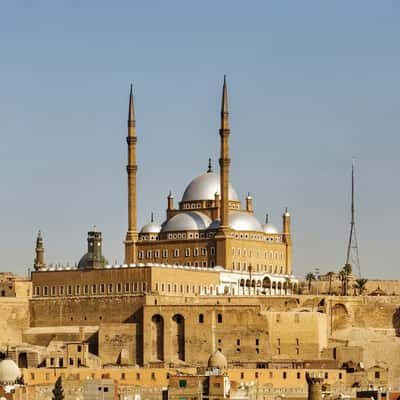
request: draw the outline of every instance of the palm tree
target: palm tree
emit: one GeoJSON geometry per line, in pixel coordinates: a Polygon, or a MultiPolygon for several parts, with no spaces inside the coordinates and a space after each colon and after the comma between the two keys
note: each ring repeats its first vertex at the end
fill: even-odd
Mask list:
{"type": "Polygon", "coordinates": [[[334,274],[335,273],[331,271],[327,273],[327,275],[329,278],[329,285],[328,294],[331,295],[332,293],[332,281],[334,274]]]}
{"type": "Polygon", "coordinates": [[[348,295],[348,288],[349,278],[352,273],[352,269],[351,264],[347,263],[343,268],[341,272],[342,286],[342,293],[345,297],[346,296],[348,295]]]}
{"type": "Polygon", "coordinates": [[[361,295],[365,292],[366,288],[366,284],[368,281],[368,279],[362,278],[358,278],[360,279],[356,279],[354,285],[355,289],[357,290],[359,295],[361,295]]]}
{"type": "Polygon", "coordinates": [[[306,278],[305,276],[307,283],[308,281],[308,292],[310,295],[311,291],[311,287],[312,281],[315,281],[316,279],[316,277],[314,273],[313,272],[309,272],[308,274],[307,272],[306,278]]]}

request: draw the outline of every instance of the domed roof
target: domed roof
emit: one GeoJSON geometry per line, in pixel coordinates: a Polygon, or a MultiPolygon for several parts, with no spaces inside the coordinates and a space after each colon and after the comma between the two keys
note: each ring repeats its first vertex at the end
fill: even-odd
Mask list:
{"type": "Polygon", "coordinates": [[[109,264],[106,258],[102,255],[101,254],[100,259],[97,259],[93,253],[89,252],[88,252],[81,258],[78,264],[78,269],[81,269],[92,268],[91,266],[95,261],[99,266],[103,267],[109,264]]]}
{"type": "Polygon", "coordinates": [[[163,224],[161,232],[181,231],[194,230],[205,230],[211,223],[211,219],[206,215],[200,212],[196,211],[191,211],[189,212],[183,212],[175,215],[163,224]]]}
{"type": "MultiPolygon", "coordinates": [[[[229,224],[232,229],[239,231],[263,231],[261,224],[253,214],[245,213],[233,213],[229,215],[229,224]]],[[[210,225],[208,229],[218,229],[220,224],[220,220],[214,220],[210,225]]]]}
{"type": "Polygon", "coordinates": [[[158,224],[154,222],[150,222],[142,227],[140,231],[140,233],[159,233],[161,230],[161,225],[158,224]]]}
{"type": "Polygon", "coordinates": [[[0,362],[0,383],[16,383],[14,382],[18,379],[17,378],[21,377],[21,372],[17,365],[13,360],[9,359],[5,359],[1,361],[0,362]]]}
{"type": "Polygon", "coordinates": [[[218,350],[217,350],[209,357],[208,362],[208,367],[211,368],[219,368],[217,369],[223,370],[227,369],[228,365],[226,357],[218,350]]]}
{"type": "Polygon", "coordinates": [[[263,231],[268,234],[277,234],[279,233],[278,230],[274,225],[270,223],[265,223],[267,224],[263,224],[262,227],[263,231]]]}
{"type": "MultiPolygon", "coordinates": [[[[186,188],[181,201],[211,200],[214,200],[216,192],[221,193],[220,188],[220,175],[213,172],[207,172],[193,179],[186,188]]],[[[239,201],[238,195],[229,183],[229,200],[234,201],[239,201]]]]}

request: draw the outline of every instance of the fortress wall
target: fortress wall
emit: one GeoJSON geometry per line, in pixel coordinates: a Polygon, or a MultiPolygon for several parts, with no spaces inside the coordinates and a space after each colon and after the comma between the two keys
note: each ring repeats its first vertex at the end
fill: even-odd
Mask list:
{"type": "Polygon", "coordinates": [[[0,297],[0,346],[4,347],[8,345],[18,344],[22,342],[22,334],[23,330],[29,327],[29,307],[27,298],[22,298],[0,297]]]}
{"type": "Polygon", "coordinates": [[[91,326],[103,323],[112,323],[135,322],[137,318],[137,314],[144,302],[144,295],[129,296],[109,296],[87,297],[48,298],[44,299],[32,299],[29,304],[31,327],[91,325],[91,326]]]}

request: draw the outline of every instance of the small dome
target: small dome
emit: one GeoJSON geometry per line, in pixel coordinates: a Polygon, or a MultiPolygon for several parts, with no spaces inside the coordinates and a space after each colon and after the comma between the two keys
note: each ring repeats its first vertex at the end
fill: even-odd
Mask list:
{"type": "MultiPolygon", "coordinates": [[[[253,214],[245,213],[233,213],[229,215],[229,221],[230,226],[233,230],[242,231],[263,231],[261,224],[253,214]]],[[[215,220],[208,226],[210,230],[214,229],[218,229],[220,224],[220,220],[215,220]]]]}
{"type": "Polygon", "coordinates": [[[277,228],[272,224],[270,223],[265,223],[267,224],[263,224],[262,227],[263,231],[268,234],[277,234],[279,233],[277,228]]]}
{"type": "Polygon", "coordinates": [[[154,222],[150,222],[142,227],[140,233],[159,233],[161,230],[161,226],[158,224],[154,222]]]}
{"type": "Polygon", "coordinates": [[[191,211],[189,212],[183,212],[175,215],[163,224],[161,232],[181,231],[196,230],[205,230],[211,223],[211,219],[206,215],[200,212],[196,211],[191,211]]]}
{"type": "Polygon", "coordinates": [[[5,359],[1,361],[0,362],[0,383],[3,384],[14,384],[19,377],[21,377],[21,372],[17,365],[13,360],[9,359],[5,359]]]}
{"type": "MultiPolygon", "coordinates": [[[[220,177],[218,174],[211,172],[207,172],[197,177],[190,182],[185,191],[182,198],[182,201],[210,200],[214,200],[216,192],[221,193],[220,188],[220,177]]],[[[239,201],[238,195],[229,183],[229,200],[234,201],[239,201]]]]}
{"type": "Polygon", "coordinates": [[[228,365],[226,357],[218,350],[217,350],[209,357],[208,362],[208,368],[218,368],[219,370],[223,370],[227,369],[228,365]]]}

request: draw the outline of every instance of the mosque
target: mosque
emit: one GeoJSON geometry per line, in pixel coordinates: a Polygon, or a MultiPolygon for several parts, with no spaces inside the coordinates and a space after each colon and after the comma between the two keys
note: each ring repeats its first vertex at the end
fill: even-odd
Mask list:
{"type": "MultiPolygon", "coordinates": [[[[157,270],[162,269],[165,279],[171,274],[171,267],[190,271],[190,288],[182,289],[181,293],[192,294],[228,294],[232,295],[247,294],[289,294],[297,283],[292,274],[292,244],[290,226],[290,216],[286,208],[282,218],[282,230],[280,231],[266,219],[264,224],[260,223],[254,214],[252,197],[247,195],[244,208],[230,181],[230,168],[229,141],[231,132],[229,122],[227,81],[224,76],[219,132],[220,140],[220,175],[213,171],[210,159],[207,171],[192,180],[186,188],[176,208],[172,192],[168,196],[165,222],[157,223],[152,219],[138,231],[137,224],[136,200],[137,196],[136,185],[137,178],[136,149],[137,142],[134,98],[131,84],[129,101],[127,145],[128,149],[128,163],[126,168],[128,177],[128,227],[124,243],[125,247],[125,263],[121,266],[126,268],[147,267],[151,276],[157,270]],[[200,285],[196,285],[196,272],[204,272],[197,275],[200,285]],[[210,285],[203,285],[209,279],[210,285]],[[217,281],[215,272],[219,272],[217,281]]],[[[89,232],[88,243],[88,252],[80,259],[77,269],[94,270],[92,276],[98,276],[101,271],[119,266],[110,266],[101,251],[101,232],[89,232]]],[[[173,287],[168,290],[168,281],[176,280],[174,275],[168,279],[144,280],[139,287],[158,292],[174,292],[173,287]]],[[[40,233],[37,239],[36,254],[34,266],[35,271],[49,270],[44,261],[43,240],[40,233]]],[[[92,288],[82,289],[84,294],[94,294],[102,292],[101,288],[95,288],[92,283],[92,288]]],[[[38,288],[33,292],[38,295],[49,289],[38,288]]],[[[64,289],[53,289],[54,294],[63,295],[64,289]]]]}

